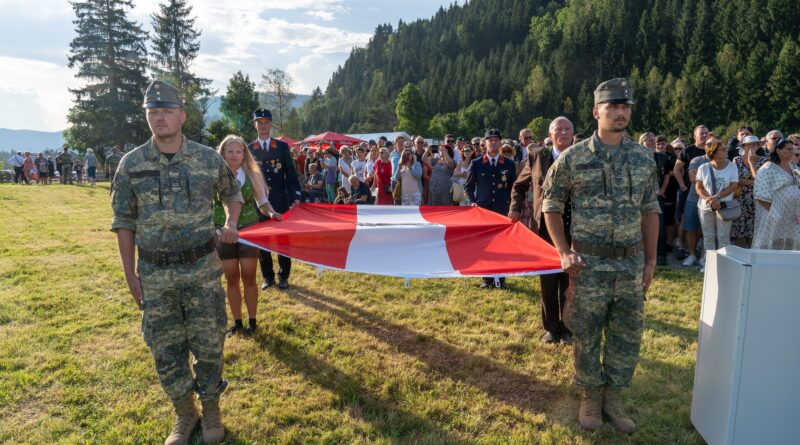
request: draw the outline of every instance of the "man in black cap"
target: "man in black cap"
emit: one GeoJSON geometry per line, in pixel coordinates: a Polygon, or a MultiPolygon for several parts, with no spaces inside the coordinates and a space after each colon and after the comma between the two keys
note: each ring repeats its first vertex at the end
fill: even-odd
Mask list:
{"type": "MultiPolygon", "coordinates": [[[[295,166],[288,144],[282,141],[271,138],[272,114],[269,109],[259,108],[253,112],[254,125],[258,134],[257,139],[248,145],[249,150],[260,167],[269,190],[269,201],[277,213],[284,213],[294,206],[300,204],[301,194],[301,188],[295,166]]],[[[261,271],[264,281],[260,289],[265,290],[274,285],[275,275],[271,253],[261,249],[260,258],[261,271]]],[[[288,280],[291,270],[291,259],[282,255],[278,255],[278,271],[279,281],[278,288],[284,290],[288,288],[288,280]]],[[[260,221],[269,220],[268,216],[260,215],[260,221]]]]}
{"type": "MultiPolygon", "coordinates": [[[[516,178],[516,167],[513,161],[500,155],[500,145],[501,133],[496,129],[490,129],[485,134],[487,153],[472,161],[465,188],[473,206],[479,206],[505,216],[509,213],[509,207],[511,200],[511,187],[514,183],[516,178]]],[[[494,286],[506,290],[505,278],[484,277],[480,288],[490,288],[494,286]]]]}

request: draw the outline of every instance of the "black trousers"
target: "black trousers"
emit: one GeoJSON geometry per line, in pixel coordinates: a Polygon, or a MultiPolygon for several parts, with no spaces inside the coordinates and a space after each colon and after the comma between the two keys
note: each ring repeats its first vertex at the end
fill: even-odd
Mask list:
{"type": "MultiPolygon", "coordinates": [[[[259,262],[262,275],[264,281],[271,283],[275,281],[275,272],[273,266],[273,262],[272,253],[261,248],[259,262]]],[[[279,278],[288,280],[291,270],[291,258],[277,254],[278,269],[277,273],[279,278]]],[[[279,210],[275,203],[272,203],[273,207],[274,208],[281,213],[283,213],[288,210],[288,206],[281,206],[279,210]]],[[[259,214],[259,221],[265,221],[269,219],[269,217],[259,214]]]]}
{"type": "MultiPolygon", "coordinates": [[[[275,273],[273,267],[273,262],[272,253],[268,251],[262,250],[260,252],[260,266],[262,275],[264,280],[271,283],[275,281],[275,273]]],[[[288,280],[291,270],[291,258],[281,255],[277,255],[278,269],[277,273],[279,278],[288,280]]]]}
{"type": "Polygon", "coordinates": [[[540,275],[540,281],[542,304],[542,319],[544,330],[554,333],[571,333],[565,325],[563,321],[563,311],[566,299],[566,290],[569,285],[569,274],[563,272],[555,274],[540,275]]]}
{"type": "Polygon", "coordinates": [[[14,166],[14,182],[17,183],[23,182],[28,183],[28,181],[24,173],[24,168],[22,167],[18,167],[14,166]]]}

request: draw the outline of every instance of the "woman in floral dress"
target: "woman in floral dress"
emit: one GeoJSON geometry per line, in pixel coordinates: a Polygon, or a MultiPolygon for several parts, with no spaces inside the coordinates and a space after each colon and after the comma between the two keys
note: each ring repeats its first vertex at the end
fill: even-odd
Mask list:
{"type": "Polygon", "coordinates": [[[731,229],[731,240],[735,245],[746,248],[750,247],[754,233],[755,213],[753,190],[754,179],[758,170],[768,159],[756,154],[760,140],[755,136],[748,136],[742,141],[743,152],[741,156],[735,157],[733,161],[738,170],[739,178],[739,186],[736,196],[740,203],[742,213],[740,217],[733,221],[731,229]]]}

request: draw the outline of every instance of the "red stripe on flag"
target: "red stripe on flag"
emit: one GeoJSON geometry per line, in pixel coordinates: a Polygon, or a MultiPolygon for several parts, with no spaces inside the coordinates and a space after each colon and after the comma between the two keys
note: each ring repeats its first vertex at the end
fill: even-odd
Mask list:
{"type": "Polygon", "coordinates": [[[345,268],[350,244],[355,234],[357,217],[356,206],[348,205],[304,204],[291,209],[283,215],[283,222],[268,221],[246,228],[238,233],[241,238],[277,253],[310,263],[341,269],[345,268]]]}
{"type": "Polygon", "coordinates": [[[521,223],[513,223],[504,216],[477,208],[421,206],[420,212],[426,221],[437,224],[446,226],[445,237],[448,254],[454,269],[460,271],[462,275],[487,276],[556,270],[561,268],[560,259],[554,247],[540,238],[521,223]]]}

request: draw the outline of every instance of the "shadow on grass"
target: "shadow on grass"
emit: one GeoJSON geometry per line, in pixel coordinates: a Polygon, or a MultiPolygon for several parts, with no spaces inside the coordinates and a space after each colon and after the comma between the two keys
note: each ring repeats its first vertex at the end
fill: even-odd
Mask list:
{"type": "MultiPolygon", "coordinates": [[[[443,430],[429,420],[402,409],[372,393],[353,377],[349,376],[334,366],[308,353],[303,346],[270,333],[258,333],[255,338],[261,347],[265,349],[295,372],[302,375],[308,380],[337,394],[339,398],[339,409],[345,410],[351,417],[358,418],[370,423],[385,437],[414,442],[422,440],[427,443],[470,443],[443,430]]],[[[247,443],[235,437],[227,437],[225,443],[247,443]]]]}
{"type": "Polygon", "coordinates": [[[537,380],[532,376],[508,368],[492,360],[455,347],[444,342],[383,319],[363,309],[341,300],[306,289],[296,288],[290,295],[296,300],[314,309],[332,314],[355,327],[396,348],[401,352],[415,357],[428,365],[433,371],[442,375],[480,389],[492,398],[514,406],[522,410],[537,413],[546,412],[551,406],[551,401],[555,398],[564,396],[556,388],[548,383],[537,380]]]}
{"type": "Polygon", "coordinates": [[[645,321],[645,327],[656,331],[662,334],[675,336],[689,342],[696,341],[698,336],[698,330],[684,327],[673,324],[651,317],[647,317],[645,321]]]}

